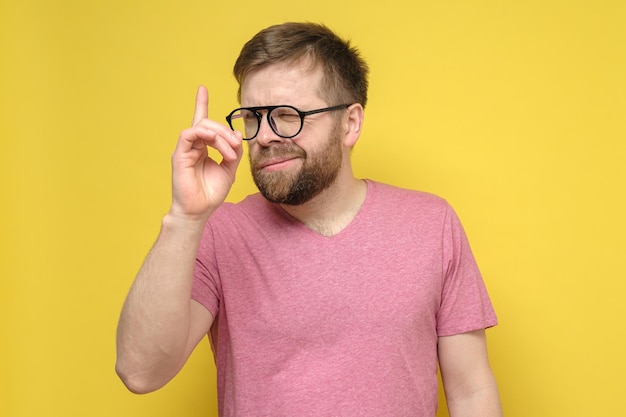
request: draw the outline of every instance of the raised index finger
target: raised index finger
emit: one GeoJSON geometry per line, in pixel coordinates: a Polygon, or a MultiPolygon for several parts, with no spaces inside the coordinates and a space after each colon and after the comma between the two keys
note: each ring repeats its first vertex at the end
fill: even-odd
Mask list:
{"type": "Polygon", "coordinates": [[[201,85],[198,89],[196,96],[195,111],[194,110],[193,125],[194,126],[202,120],[208,117],[208,92],[205,86],[201,85]]]}

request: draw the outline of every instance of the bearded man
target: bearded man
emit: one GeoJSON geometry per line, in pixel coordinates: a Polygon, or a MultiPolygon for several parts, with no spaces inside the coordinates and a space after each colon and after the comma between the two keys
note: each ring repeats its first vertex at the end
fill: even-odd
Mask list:
{"type": "Polygon", "coordinates": [[[217,366],[218,406],[220,416],[377,416],[436,416],[439,367],[451,416],[501,416],[497,387],[487,359],[485,330],[498,322],[460,221],[450,206],[440,197],[354,177],[350,154],[361,133],[367,99],[367,65],[356,49],[323,25],[289,22],[262,30],[244,46],[233,70],[239,84],[239,107],[226,116],[227,125],[208,118],[208,93],[204,87],[198,89],[193,126],[181,132],[172,160],[173,174],[172,205],[162,224],[161,233],[138,274],[126,300],[119,323],[117,372],[131,391],[142,393],[160,388],[176,375],[200,340],[208,333],[217,366]],[[244,141],[248,143],[251,171],[259,191],[236,204],[223,202],[235,180],[244,141]],[[209,156],[208,148],[220,154],[221,163],[209,156]]]}

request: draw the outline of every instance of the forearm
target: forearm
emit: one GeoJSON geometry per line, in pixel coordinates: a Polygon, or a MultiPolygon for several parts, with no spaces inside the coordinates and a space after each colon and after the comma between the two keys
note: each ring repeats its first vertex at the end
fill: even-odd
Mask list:
{"type": "Polygon", "coordinates": [[[188,222],[168,215],[164,219],[160,235],[143,264],[133,284],[123,307],[118,327],[117,342],[117,357],[116,370],[129,389],[136,392],[146,392],[159,388],[176,374],[186,359],[186,354],[189,349],[190,298],[195,258],[203,227],[202,222],[188,222]]]}
{"type": "Polygon", "coordinates": [[[485,331],[481,329],[475,331],[439,338],[438,348],[440,367],[450,417],[501,417],[502,413],[496,381],[490,367],[488,358],[485,331]]]}
{"type": "Polygon", "coordinates": [[[447,404],[450,417],[502,417],[503,415],[497,387],[495,379],[492,379],[482,386],[473,391],[466,396],[458,398],[447,398],[447,404]]]}

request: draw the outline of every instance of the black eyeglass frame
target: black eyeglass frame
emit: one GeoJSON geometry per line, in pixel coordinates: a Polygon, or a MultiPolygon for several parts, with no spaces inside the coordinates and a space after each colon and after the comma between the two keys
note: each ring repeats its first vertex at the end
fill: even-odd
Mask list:
{"type": "Polygon", "coordinates": [[[260,130],[263,115],[258,111],[266,110],[268,123],[273,132],[281,138],[290,139],[298,135],[301,131],[304,125],[304,117],[315,114],[349,108],[348,107],[352,104],[343,104],[339,105],[306,111],[302,111],[290,105],[261,106],[255,107],[244,107],[233,110],[230,114],[226,116],[226,120],[233,131],[235,130],[232,124],[232,118],[235,113],[242,110],[247,110],[252,112],[255,116],[257,120],[257,131],[252,137],[243,139],[247,141],[255,138],[260,130]],[[300,117],[300,127],[295,134],[287,136],[277,132],[275,126],[270,121],[270,114],[276,109],[285,107],[292,109],[296,111],[300,117]]]}

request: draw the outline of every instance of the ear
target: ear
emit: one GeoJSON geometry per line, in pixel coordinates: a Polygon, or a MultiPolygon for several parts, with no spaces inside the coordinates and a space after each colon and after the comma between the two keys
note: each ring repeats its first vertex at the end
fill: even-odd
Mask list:
{"type": "Polygon", "coordinates": [[[360,136],[363,124],[364,118],[364,110],[361,104],[355,103],[348,107],[348,115],[346,119],[344,119],[344,129],[345,135],[343,141],[344,146],[352,148],[356,143],[360,136]]]}

